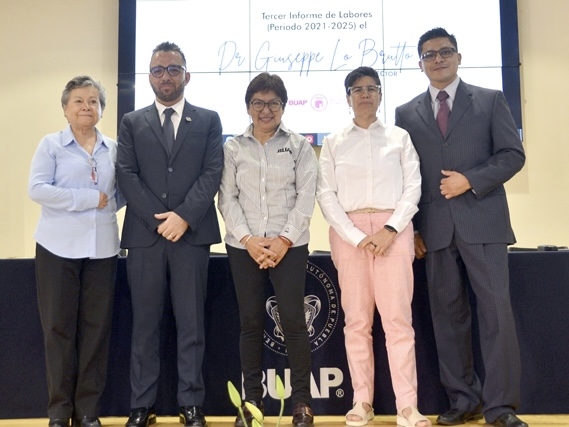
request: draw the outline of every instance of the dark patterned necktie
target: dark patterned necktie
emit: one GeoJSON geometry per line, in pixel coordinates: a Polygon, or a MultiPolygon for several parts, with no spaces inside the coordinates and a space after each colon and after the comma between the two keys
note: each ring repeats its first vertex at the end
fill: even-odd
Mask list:
{"type": "Polygon", "coordinates": [[[439,101],[439,109],[436,117],[436,121],[443,136],[446,136],[446,134],[450,112],[447,100],[450,97],[446,91],[440,91],[437,96],[437,98],[439,101]]]}
{"type": "Polygon", "coordinates": [[[175,110],[172,108],[165,108],[164,113],[165,117],[163,125],[163,131],[166,144],[169,154],[171,154],[173,149],[175,139],[173,121],[172,123],[171,117],[175,110]]]}

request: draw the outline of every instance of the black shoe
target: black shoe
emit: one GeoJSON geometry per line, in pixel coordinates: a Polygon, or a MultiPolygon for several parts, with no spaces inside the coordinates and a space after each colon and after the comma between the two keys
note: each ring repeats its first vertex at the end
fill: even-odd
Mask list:
{"type": "Polygon", "coordinates": [[[51,427],[69,427],[70,418],[54,418],[52,419],[50,419],[49,422],[48,426],[51,427]]]}
{"type": "Polygon", "coordinates": [[[126,424],[126,427],[147,427],[152,424],[156,423],[156,416],[154,406],[150,407],[144,407],[132,409],[126,424]]]}
{"type": "Polygon", "coordinates": [[[443,414],[438,416],[436,421],[438,425],[439,424],[449,426],[457,425],[466,423],[468,421],[474,420],[478,420],[482,418],[482,414],[478,411],[470,412],[455,408],[450,410],[443,414]]]}
{"type": "MultiPolygon", "coordinates": [[[[245,404],[243,402],[242,409],[245,419],[248,427],[252,427],[252,421],[254,417],[245,404]]],[[[255,406],[264,414],[264,405],[262,401],[257,401],[251,400],[247,401],[255,406]]],[[[234,427],[245,427],[245,424],[239,412],[234,423],[234,427]]]]}
{"type": "Polygon", "coordinates": [[[84,417],[81,419],[75,419],[74,422],[74,427],[101,427],[102,425],[100,421],[97,417],[84,417]]]}
{"type": "Polygon", "coordinates": [[[513,413],[505,413],[497,417],[491,424],[495,426],[502,427],[528,427],[528,424],[522,421],[513,413]]]}
{"type": "Polygon", "coordinates": [[[179,421],[187,427],[206,427],[207,423],[203,412],[201,406],[184,406],[180,408],[179,421]]]}
{"type": "Polygon", "coordinates": [[[308,404],[302,403],[297,403],[294,408],[292,422],[293,426],[298,427],[313,427],[314,423],[314,417],[313,412],[311,408],[308,404]]]}

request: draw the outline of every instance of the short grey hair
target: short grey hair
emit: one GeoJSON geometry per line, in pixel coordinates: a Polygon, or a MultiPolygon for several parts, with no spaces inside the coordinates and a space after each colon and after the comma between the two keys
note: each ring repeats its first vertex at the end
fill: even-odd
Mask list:
{"type": "Polygon", "coordinates": [[[83,75],[81,76],[77,76],[70,80],[66,85],[62,93],[61,100],[62,107],[65,108],[69,101],[72,90],[85,87],[93,87],[98,90],[99,94],[99,100],[102,110],[104,110],[106,105],[106,97],[104,88],[101,84],[90,77],[91,76],[83,75]]]}

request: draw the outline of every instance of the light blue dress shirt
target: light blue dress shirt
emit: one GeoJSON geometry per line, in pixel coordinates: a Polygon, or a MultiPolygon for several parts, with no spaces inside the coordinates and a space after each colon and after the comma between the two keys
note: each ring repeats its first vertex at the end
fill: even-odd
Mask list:
{"type": "Polygon", "coordinates": [[[30,198],[41,205],[41,214],[34,237],[39,244],[56,255],[66,258],[106,258],[114,256],[120,251],[116,211],[125,205],[124,198],[118,193],[115,170],[117,143],[96,130],[97,137],[92,156],[76,142],[70,126],[62,131],[45,136],[41,141],[32,160],[28,191],[30,198]],[[99,202],[99,191],[108,195],[108,205],[102,209],[97,209],[99,202]]]}

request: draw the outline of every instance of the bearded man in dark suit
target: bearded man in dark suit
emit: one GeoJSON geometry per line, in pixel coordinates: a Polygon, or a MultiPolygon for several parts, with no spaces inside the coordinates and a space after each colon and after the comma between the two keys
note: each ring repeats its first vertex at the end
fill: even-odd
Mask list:
{"type": "Polygon", "coordinates": [[[210,245],[222,241],[213,199],[219,189],[223,164],[221,120],[216,112],[193,106],[184,100],[184,90],[190,79],[184,54],[175,43],[163,42],[155,48],[151,56],[149,80],[156,97],[154,104],[125,115],[120,123],[117,162],[118,183],[128,205],[124,222],[121,247],[128,249],[127,272],[132,297],[133,323],[131,358],[131,411],[126,427],[145,427],[156,422],[154,407],[157,392],[160,360],[160,325],[166,292],[169,285],[177,332],[178,390],[177,396],[180,409],[180,421],[186,426],[205,427],[206,421],[201,408],[205,393],[201,371],[205,345],[204,313],[210,245]]]}

